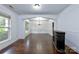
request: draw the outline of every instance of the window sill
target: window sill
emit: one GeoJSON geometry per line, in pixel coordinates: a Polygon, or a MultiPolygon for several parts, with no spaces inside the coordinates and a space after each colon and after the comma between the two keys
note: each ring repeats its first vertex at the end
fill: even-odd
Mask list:
{"type": "Polygon", "coordinates": [[[1,41],[0,40],[0,44],[1,44],[10,40],[9,37],[8,39],[1,41]]]}

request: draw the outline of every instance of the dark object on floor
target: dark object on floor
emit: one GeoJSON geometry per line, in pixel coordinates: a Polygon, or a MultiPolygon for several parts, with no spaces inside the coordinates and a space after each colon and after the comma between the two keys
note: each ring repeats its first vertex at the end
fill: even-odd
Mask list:
{"type": "Polygon", "coordinates": [[[57,51],[61,53],[65,53],[65,32],[55,31],[54,32],[54,40],[53,40],[57,51]]]}

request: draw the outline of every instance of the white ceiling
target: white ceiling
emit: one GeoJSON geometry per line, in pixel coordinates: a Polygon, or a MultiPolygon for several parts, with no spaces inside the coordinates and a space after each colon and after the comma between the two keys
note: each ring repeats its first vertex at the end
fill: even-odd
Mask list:
{"type": "Polygon", "coordinates": [[[32,4],[7,4],[3,5],[10,9],[14,11],[19,14],[58,14],[63,11],[63,10],[69,6],[69,4],[41,4],[41,9],[37,10],[35,10],[32,6],[32,4]],[[10,8],[9,6],[10,5],[14,8],[10,8]]]}

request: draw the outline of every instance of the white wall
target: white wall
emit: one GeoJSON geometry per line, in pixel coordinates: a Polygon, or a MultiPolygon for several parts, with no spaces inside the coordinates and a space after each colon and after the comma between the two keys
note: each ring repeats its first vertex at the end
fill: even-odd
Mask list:
{"type": "Polygon", "coordinates": [[[37,21],[33,21],[35,20],[31,21],[30,25],[31,33],[48,33],[49,27],[48,29],[49,25],[49,22],[47,21],[40,21],[41,25],[39,25],[38,26],[37,21]]]}
{"type": "Polygon", "coordinates": [[[11,36],[10,34],[11,38],[11,39],[4,42],[0,43],[0,50],[6,47],[17,40],[18,38],[17,33],[18,35],[18,20],[17,22],[18,18],[18,15],[5,7],[2,5],[0,5],[0,13],[2,13],[6,15],[10,15],[11,19],[10,18],[11,22],[11,27],[10,32],[11,30],[11,36]]]}
{"type": "MultiPolygon", "coordinates": [[[[26,35],[25,35],[24,31],[25,32],[24,24],[24,20],[28,18],[37,17],[43,17],[50,18],[56,20],[54,19],[58,16],[56,15],[20,15],[19,18],[19,23],[20,21],[19,26],[18,38],[21,39],[19,38],[24,39],[26,35]]],[[[52,35],[52,32],[51,25],[52,27],[51,22],[47,22],[51,24],[47,25],[49,29],[47,32],[51,35],[52,35]]],[[[31,27],[31,21],[30,24],[29,34],[31,33],[31,29],[32,25],[31,27]]],[[[46,31],[43,30],[44,34],[46,31]]],[[[46,26],[45,27],[46,29],[46,26]]],[[[32,30],[32,32],[33,32],[33,31],[32,30]]]]}
{"type": "Polygon", "coordinates": [[[57,30],[64,31],[66,32],[66,38],[65,36],[66,44],[72,48],[79,53],[79,5],[71,5],[63,11],[59,16],[57,20],[56,26],[57,24],[57,30]]]}
{"type": "Polygon", "coordinates": [[[25,29],[24,24],[25,26],[24,21],[21,17],[19,17],[18,26],[19,24],[18,29],[18,38],[20,39],[24,39],[25,37],[25,29]]]}
{"type": "Polygon", "coordinates": [[[48,27],[48,31],[49,35],[53,36],[53,32],[52,21],[49,21],[48,27]]]}

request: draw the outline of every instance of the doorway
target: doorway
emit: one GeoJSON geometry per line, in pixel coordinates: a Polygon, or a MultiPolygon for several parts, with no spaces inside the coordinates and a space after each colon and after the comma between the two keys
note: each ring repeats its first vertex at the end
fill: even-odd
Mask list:
{"type": "Polygon", "coordinates": [[[54,23],[52,19],[50,19],[42,17],[35,17],[31,18],[27,20],[24,21],[26,21],[25,24],[25,30],[26,28],[25,33],[29,32],[30,33],[37,34],[35,33],[40,34],[46,34],[53,35],[53,28],[52,23],[54,23]]]}

